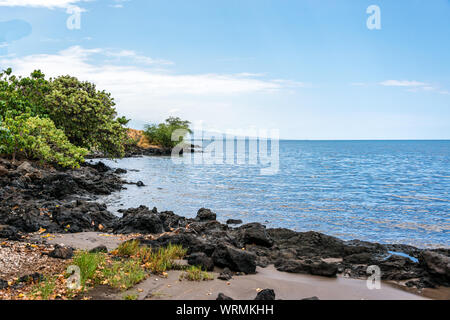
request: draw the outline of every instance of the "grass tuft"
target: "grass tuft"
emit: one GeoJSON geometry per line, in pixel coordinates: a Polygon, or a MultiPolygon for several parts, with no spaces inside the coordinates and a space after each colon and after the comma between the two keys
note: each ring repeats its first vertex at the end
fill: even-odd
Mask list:
{"type": "Polygon", "coordinates": [[[207,272],[202,270],[200,267],[196,266],[190,266],[189,268],[180,275],[180,280],[184,279],[190,281],[201,281],[212,280],[214,279],[213,275],[212,275],[207,272]]]}
{"type": "Polygon", "coordinates": [[[87,281],[95,278],[96,273],[97,269],[105,263],[105,255],[102,253],[91,253],[84,251],[78,251],[75,255],[73,259],[73,264],[78,266],[80,268],[81,278],[81,283],[84,288],[87,281]]]}
{"type": "Polygon", "coordinates": [[[119,256],[124,257],[128,257],[137,255],[140,251],[141,250],[140,246],[140,242],[137,240],[130,240],[132,241],[127,241],[120,244],[116,250],[116,255],[119,256]]]}
{"type": "Polygon", "coordinates": [[[50,277],[49,277],[35,284],[33,290],[32,289],[31,294],[34,298],[38,298],[41,300],[49,300],[50,297],[54,294],[56,286],[56,282],[54,278],[50,277]]]}
{"type": "Polygon", "coordinates": [[[136,294],[126,294],[128,295],[124,295],[123,299],[126,300],[137,300],[139,296],[136,294]]]}
{"type": "Polygon", "coordinates": [[[132,287],[146,278],[146,274],[144,270],[141,266],[141,262],[135,258],[131,260],[121,261],[116,261],[106,268],[102,270],[102,274],[105,282],[112,287],[122,290],[126,290],[132,287]]]}

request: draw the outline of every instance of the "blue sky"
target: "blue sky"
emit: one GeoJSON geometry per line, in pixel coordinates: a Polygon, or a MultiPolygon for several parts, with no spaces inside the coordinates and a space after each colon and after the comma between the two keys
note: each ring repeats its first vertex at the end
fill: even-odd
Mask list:
{"type": "Polygon", "coordinates": [[[170,115],[180,116],[211,130],[244,129],[252,127],[259,129],[279,129],[282,138],[299,139],[450,139],[450,0],[347,1],[343,0],[277,0],[177,1],[111,0],[0,0],[0,68],[12,67],[17,73],[26,74],[37,67],[50,76],[70,74],[96,83],[99,88],[112,92],[116,100],[119,113],[133,119],[133,126],[140,128],[144,123],[161,121],[170,115]],[[378,5],[381,11],[381,30],[369,30],[365,24],[369,16],[365,10],[371,5],[378,5]],[[80,29],[69,29],[65,23],[75,10],[80,10],[80,29]]]}

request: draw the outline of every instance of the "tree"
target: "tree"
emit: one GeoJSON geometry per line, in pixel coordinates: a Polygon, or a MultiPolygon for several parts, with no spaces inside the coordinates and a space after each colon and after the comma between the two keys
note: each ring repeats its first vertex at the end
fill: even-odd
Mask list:
{"type": "Polygon", "coordinates": [[[193,133],[189,127],[191,122],[184,120],[182,120],[178,117],[170,117],[163,122],[165,123],[146,125],[144,133],[147,138],[153,143],[165,148],[174,148],[178,143],[182,142],[184,138],[188,133],[193,133]],[[172,141],[172,135],[175,130],[184,130],[184,133],[178,141],[172,141]]]}
{"type": "Polygon", "coordinates": [[[17,154],[22,152],[27,158],[39,160],[60,165],[64,167],[76,168],[83,161],[88,152],[86,149],[74,146],[69,141],[62,130],[56,128],[53,122],[47,118],[43,119],[37,116],[32,117],[26,113],[13,117],[11,112],[0,125],[0,152],[6,154],[11,155],[14,162],[17,154]]]}
{"type": "Polygon", "coordinates": [[[11,68],[9,68],[1,73],[0,74],[0,116],[5,117],[7,112],[11,112],[15,116],[25,113],[29,113],[33,116],[45,114],[44,103],[45,96],[50,92],[50,83],[45,79],[45,75],[39,70],[34,71],[29,77],[18,77],[12,74],[11,68]]]}
{"type": "Polygon", "coordinates": [[[127,129],[123,126],[129,121],[123,117],[116,119],[117,114],[114,100],[109,93],[97,90],[95,85],[89,82],[80,82],[77,78],[68,76],[61,76],[51,81],[51,91],[45,98],[45,110],[58,128],[63,130],[72,144],[91,150],[98,150],[104,152],[106,156],[115,157],[122,157],[124,154],[124,144],[127,139],[127,129]]]}

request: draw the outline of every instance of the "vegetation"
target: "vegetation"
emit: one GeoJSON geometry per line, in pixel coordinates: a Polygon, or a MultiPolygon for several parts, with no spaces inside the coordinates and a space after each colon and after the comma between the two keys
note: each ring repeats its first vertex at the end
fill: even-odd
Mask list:
{"type": "MultiPolygon", "coordinates": [[[[168,271],[175,268],[174,260],[183,258],[186,254],[187,250],[178,245],[169,245],[156,249],[140,245],[139,241],[128,241],[123,243],[116,249],[108,253],[101,252],[93,253],[85,251],[77,251],[71,261],[67,261],[67,266],[78,266],[80,273],[80,289],[69,289],[67,285],[71,274],[65,271],[59,274],[47,275],[41,279],[31,283],[30,287],[23,288],[15,293],[18,299],[40,299],[45,300],[58,298],[63,299],[71,299],[76,297],[88,300],[89,289],[99,285],[104,285],[122,291],[128,290],[145,279],[152,273],[165,278],[168,271]]],[[[197,267],[190,267],[182,278],[194,281],[207,280],[213,279],[211,275],[197,267]]],[[[135,294],[128,292],[123,298],[127,300],[134,300],[139,297],[135,294]]]]}
{"type": "Polygon", "coordinates": [[[32,291],[31,292],[32,297],[41,299],[42,300],[49,300],[52,295],[54,294],[56,287],[56,282],[54,278],[52,277],[48,277],[43,280],[36,283],[32,291]]]}
{"type": "Polygon", "coordinates": [[[180,245],[169,244],[168,246],[155,249],[143,246],[142,247],[138,241],[134,240],[122,243],[113,253],[118,256],[136,258],[140,260],[144,268],[155,274],[160,274],[168,270],[173,269],[174,265],[174,260],[183,258],[188,251],[180,245]]]}
{"type": "Polygon", "coordinates": [[[56,128],[53,122],[49,119],[45,118],[43,119],[37,116],[32,117],[27,113],[14,117],[7,117],[3,123],[4,133],[0,135],[0,145],[3,146],[1,152],[12,155],[13,160],[15,160],[16,154],[20,152],[24,153],[29,158],[33,158],[57,164],[66,167],[78,167],[79,163],[83,161],[88,152],[86,149],[74,146],[70,143],[62,130],[56,128]]]}
{"type": "Polygon", "coordinates": [[[124,117],[116,119],[117,114],[114,108],[115,104],[113,99],[109,93],[97,90],[94,84],[87,82],[81,82],[76,78],[68,76],[63,76],[55,79],[50,83],[50,91],[45,98],[45,109],[49,116],[54,122],[57,127],[63,129],[72,144],[92,150],[99,150],[112,157],[123,157],[124,153],[124,143],[127,138],[127,130],[124,126],[129,122],[124,117]]]}
{"type": "Polygon", "coordinates": [[[126,294],[128,295],[124,295],[123,299],[126,300],[137,300],[139,296],[136,294],[126,294]]]}
{"type": "Polygon", "coordinates": [[[122,157],[124,153],[124,147],[128,140],[126,125],[129,121],[123,117],[117,118],[114,101],[109,93],[97,90],[94,84],[87,82],[81,82],[74,77],[64,76],[53,79],[46,80],[44,74],[39,70],[34,71],[29,77],[18,77],[12,74],[12,70],[8,69],[0,73],[0,154],[11,156],[13,160],[19,154],[31,159],[39,159],[46,162],[58,164],[65,167],[77,167],[83,160],[88,151],[100,151],[110,157],[122,157]]]}
{"type": "Polygon", "coordinates": [[[81,284],[84,287],[88,281],[94,280],[96,275],[96,271],[105,264],[106,259],[104,253],[91,253],[84,251],[80,251],[76,253],[73,259],[73,264],[80,268],[81,284]]]}
{"type": "Polygon", "coordinates": [[[141,250],[140,246],[140,242],[136,240],[132,240],[130,241],[126,241],[120,244],[118,247],[114,252],[117,256],[126,257],[131,257],[129,256],[137,255],[140,251],[141,250]]]}
{"type": "Polygon", "coordinates": [[[107,284],[114,288],[124,290],[128,289],[145,279],[147,275],[141,265],[140,261],[137,259],[129,259],[131,260],[120,261],[116,261],[111,264],[106,266],[102,271],[101,270],[103,279],[102,284],[107,284]]]}
{"type": "Polygon", "coordinates": [[[192,133],[192,131],[189,127],[191,122],[183,120],[177,117],[170,117],[163,122],[165,123],[147,125],[144,132],[145,136],[149,139],[150,142],[161,146],[165,148],[171,148],[175,147],[178,143],[183,142],[184,138],[188,133],[192,133]]]}
{"type": "Polygon", "coordinates": [[[212,275],[205,271],[203,271],[201,267],[197,266],[190,266],[189,268],[180,275],[180,280],[187,279],[185,280],[192,281],[200,281],[213,280],[214,278],[212,275]]]}

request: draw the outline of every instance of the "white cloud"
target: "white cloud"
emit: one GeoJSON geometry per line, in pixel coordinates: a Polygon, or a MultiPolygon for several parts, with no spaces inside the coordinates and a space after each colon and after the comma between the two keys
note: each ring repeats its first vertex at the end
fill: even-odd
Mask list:
{"type": "Polygon", "coordinates": [[[17,6],[26,7],[42,7],[51,9],[56,8],[67,8],[73,6],[78,3],[87,1],[91,0],[0,0],[0,6],[17,7],[17,6]]]}
{"type": "Polygon", "coordinates": [[[440,89],[429,84],[424,82],[415,81],[401,80],[387,80],[382,82],[379,84],[383,86],[394,87],[402,87],[407,88],[406,91],[411,92],[418,92],[423,91],[432,92],[436,92],[440,94],[446,94],[449,92],[448,91],[440,89]]]}
{"type": "Polygon", "coordinates": [[[151,65],[157,64],[162,65],[173,65],[173,62],[165,60],[158,59],[158,60],[152,58],[137,54],[137,53],[131,50],[123,50],[119,51],[105,51],[105,55],[111,57],[116,58],[119,60],[125,58],[132,59],[134,62],[138,64],[151,65]]]}
{"type": "Polygon", "coordinates": [[[304,86],[301,82],[276,79],[266,79],[246,73],[232,74],[205,73],[201,74],[178,74],[162,68],[167,66],[171,62],[149,58],[128,50],[116,51],[95,48],[90,50],[79,46],[74,46],[54,54],[38,54],[21,57],[0,58],[0,68],[12,67],[15,74],[27,75],[35,69],[40,69],[49,77],[55,77],[64,74],[69,74],[77,77],[81,80],[93,81],[101,89],[111,92],[117,103],[118,110],[122,114],[145,121],[151,121],[163,119],[170,113],[176,113],[190,120],[201,118],[217,119],[217,113],[226,110],[239,114],[244,106],[254,100],[266,100],[263,95],[278,93],[304,86]],[[112,56],[113,62],[109,61],[112,56]]]}
{"type": "Polygon", "coordinates": [[[112,1],[116,4],[113,4],[109,5],[110,7],[118,9],[124,8],[124,4],[123,3],[131,1],[129,0],[114,0],[112,1]]]}
{"type": "Polygon", "coordinates": [[[404,87],[418,87],[427,86],[427,84],[422,82],[415,81],[401,80],[387,80],[380,83],[380,84],[384,86],[404,87]]]}

